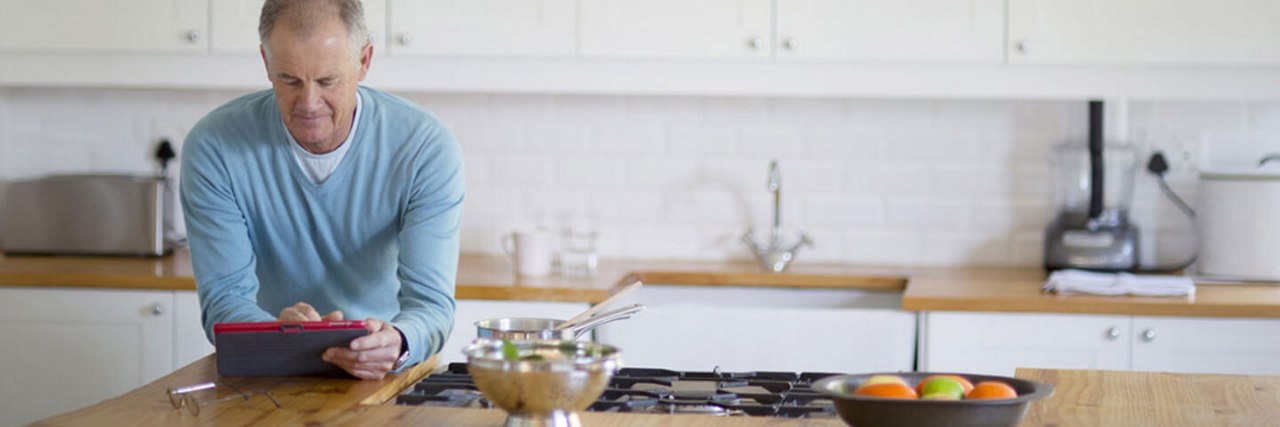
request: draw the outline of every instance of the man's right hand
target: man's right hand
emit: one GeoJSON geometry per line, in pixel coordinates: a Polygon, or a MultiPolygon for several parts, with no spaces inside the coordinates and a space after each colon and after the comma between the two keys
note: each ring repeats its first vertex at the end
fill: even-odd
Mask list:
{"type": "Polygon", "coordinates": [[[278,321],[285,322],[312,321],[339,321],[343,320],[343,312],[336,310],[323,316],[322,317],[314,307],[304,302],[299,302],[294,305],[283,309],[279,316],[278,321]]]}

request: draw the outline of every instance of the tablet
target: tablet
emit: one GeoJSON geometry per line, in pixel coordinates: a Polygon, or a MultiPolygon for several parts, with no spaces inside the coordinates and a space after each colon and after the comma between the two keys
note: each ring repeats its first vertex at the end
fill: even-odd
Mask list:
{"type": "Polygon", "coordinates": [[[345,370],[322,360],[322,354],[329,347],[347,347],[351,340],[368,334],[363,321],[316,321],[312,322],[261,322],[219,323],[214,325],[214,337],[218,375],[225,376],[350,376],[345,370]]]}

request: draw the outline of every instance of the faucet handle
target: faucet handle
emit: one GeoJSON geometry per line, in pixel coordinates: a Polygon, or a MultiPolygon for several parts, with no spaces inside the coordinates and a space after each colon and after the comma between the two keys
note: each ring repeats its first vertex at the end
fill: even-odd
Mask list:
{"type": "Polygon", "coordinates": [[[814,245],[813,241],[805,233],[801,232],[799,234],[799,241],[788,250],[789,252],[793,252],[799,249],[800,247],[805,246],[813,247],[814,245]]]}

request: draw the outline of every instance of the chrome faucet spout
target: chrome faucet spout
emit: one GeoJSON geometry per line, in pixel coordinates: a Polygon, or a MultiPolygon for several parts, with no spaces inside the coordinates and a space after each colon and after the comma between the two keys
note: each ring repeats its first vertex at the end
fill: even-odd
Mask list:
{"type": "Polygon", "coordinates": [[[768,242],[757,242],[750,226],[740,239],[750,250],[763,270],[775,273],[780,273],[786,270],[799,248],[814,245],[811,239],[802,232],[797,236],[798,240],[792,243],[784,235],[781,222],[781,178],[777,160],[773,160],[770,164],[767,187],[773,196],[773,222],[768,242]]]}
{"type": "Polygon", "coordinates": [[[781,238],[781,179],[777,160],[772,160],[770,166],[767,187],[769,191],[773,193],[773,220],[771,237],[774,244],[781,238]]]}

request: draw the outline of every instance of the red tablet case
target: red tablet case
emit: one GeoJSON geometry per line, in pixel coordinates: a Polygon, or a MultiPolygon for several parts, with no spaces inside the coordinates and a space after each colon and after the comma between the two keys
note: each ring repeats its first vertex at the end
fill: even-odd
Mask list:
{"type": "Polygon", "coordinates": [[[218,375],[230,376],[350,376],[338,366],[322,361],[321,356],[328,347],[347,347],[351,340],[367,334],[363,321],[317,321],[313,322],[260,322],[220,323],[214,325],[215,345],[218,375]]]}

